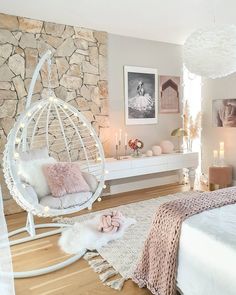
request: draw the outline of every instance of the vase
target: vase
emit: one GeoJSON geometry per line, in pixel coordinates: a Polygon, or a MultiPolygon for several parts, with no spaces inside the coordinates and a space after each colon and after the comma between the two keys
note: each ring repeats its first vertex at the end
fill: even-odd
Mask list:
{"type": "Polygon", "coordinates": [[[187,148],[188,152],[192,152],[192,141],[193,143],[192,139],[188,138],[187,143],[187,148]]]}
{"type": "Polygon", "coordinates": [[[141,155],[141,153],[139,149],[135,149],[133,155],[132,156],[136,158],[140,157],[141,155]]]}

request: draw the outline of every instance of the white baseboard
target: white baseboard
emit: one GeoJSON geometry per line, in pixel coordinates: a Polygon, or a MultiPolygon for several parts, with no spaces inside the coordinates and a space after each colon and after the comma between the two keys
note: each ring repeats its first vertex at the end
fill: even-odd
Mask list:
{"type": "Polygon", "coordinates": [[[179,177],[176,173],[172,175],[164,176],[160,176],[153,178],[147,178],[143,179],[137,178],[133,178],[123,183],[121,182],[115,183],[117,182],[111,182],[109,186],[110,186],[110,190],[109,194],[114,195],[112,194],[116,194],[142,189],[149,188],[153,187],[158,186],[175,183],[179,182],[179,177]]]}

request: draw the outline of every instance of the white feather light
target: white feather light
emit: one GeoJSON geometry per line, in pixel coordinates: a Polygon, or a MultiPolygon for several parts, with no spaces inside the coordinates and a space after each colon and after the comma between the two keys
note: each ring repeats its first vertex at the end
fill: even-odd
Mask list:
{"type": "Polygon", "coordinates": [[[204,28],[198,29],[188,37],[184,44],[183,53],[184,63],[187,69],[194,74],[213,79],[217,78],[224,77],[235,72],[236,70],[236,25],[222,25],[220,26],[211,26],[204,28]]]}

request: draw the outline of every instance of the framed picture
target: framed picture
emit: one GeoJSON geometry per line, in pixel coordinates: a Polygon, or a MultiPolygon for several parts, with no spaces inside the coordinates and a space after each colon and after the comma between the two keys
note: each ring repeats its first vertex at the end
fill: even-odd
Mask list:
{"type": "Polygon", "coordinates": [[[212,114],[213,126],[216,127],[236,127],[236,98],[231,98],[233,99],[221,99],[213,100],[212,107],[212,114]]]}
{"type": "Polygon", "coordinates": [[[180,112],[179,107],[179,95],[180,81],[180,77],[172,76],[160,76],[159,81],[160,79],[160,94],[159,109],[159,113],[178,113],[180,112]]]}
{"type": "Polygon", "coordinates": [[[129,66],[125,66],[124,69],[125,100],[125,113],[126,125],[145,124],[157,124],[157,103],[158,99],[157,84],[157,70],[152,68],[137,67],[129,66]]]}

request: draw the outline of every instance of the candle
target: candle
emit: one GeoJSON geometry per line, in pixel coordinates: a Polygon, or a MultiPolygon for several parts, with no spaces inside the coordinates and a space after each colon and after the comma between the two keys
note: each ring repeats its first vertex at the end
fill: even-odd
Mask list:
{"type": "Polygon", "coordinates": [[[220,160],[223,161],[224,159],[224,150],[220,150],[219,155],[220,160]]]}
{"type": "Polygon", "coordinates": [[[218,151],[216,150],[213,151],[213,155],[214,163],[212,164],[217,165],[218,157],[218,151]]]}
{"type": "Polygon", "coordinates": [[[128,135],[129,134],[125,133],[125,146],[127,146],[127,141],[128,135]]]}
{"type": "Polygon", "coordinates": [[[220,151],[224,151],[224,142],[220,142],[220,151]]]}
{"type": "Polygon", "coordinates": [[[119,134],[115,133],[115,142],[117,146],[118,144],[118,135],[119,134]]]}
{"type": "Polygon", "coordinates": [[[122,133],[122,129],[119,129],[119,140],[121,143],[122,133]]]}

